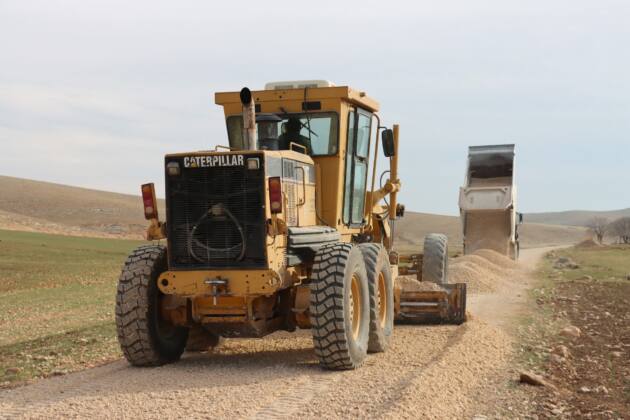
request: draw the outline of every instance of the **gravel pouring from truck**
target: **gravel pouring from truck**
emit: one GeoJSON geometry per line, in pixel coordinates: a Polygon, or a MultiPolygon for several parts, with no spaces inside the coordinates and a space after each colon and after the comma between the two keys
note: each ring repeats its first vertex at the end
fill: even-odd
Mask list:
{"type": "Polygon", "coordinates": [[[518,225],[522,222],[522,215],[516,211],[517,198],[514,167],[515,146],[511,144],[501,145],[469,146],[468,162],[464,186],[460,188],[459,203],[464,239],[464,254],[470,254],[480,249],[491,249],[517,260],[519,252],[518,225]]]}

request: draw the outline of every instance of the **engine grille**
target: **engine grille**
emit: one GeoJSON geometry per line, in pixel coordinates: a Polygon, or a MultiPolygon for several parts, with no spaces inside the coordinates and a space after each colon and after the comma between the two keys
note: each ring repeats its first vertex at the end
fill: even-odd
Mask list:
{"type": "Polygon", "coordinates": [[[265,251],[264,192],[264,165],[262,156],[258,156],[260,162],[259,169],[251,170],[244,166],[226,166],[185,168],[182,159],[170,159],[166,162],[179,161],[182,175],[176,176],[166,175],[166,191],[168,242],[168,252],[171,268],[188,269],[235,268],[246,267],[262,267],[266,265],[265,251]]]}

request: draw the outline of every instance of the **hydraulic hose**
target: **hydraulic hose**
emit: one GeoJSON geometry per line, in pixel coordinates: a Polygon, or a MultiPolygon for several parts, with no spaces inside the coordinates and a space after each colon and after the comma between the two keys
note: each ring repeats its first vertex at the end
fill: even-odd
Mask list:
{"type": "Polygon", "coordinates": [[[237,261],[243,260],[246,250],[246,242],[245,233],[241,225],[233,214],[222,204],[218,204],[213,206],[201,216],[193,226],[189,234],[188,247],[189,254],[196,260],[203,263],[208,262],[209,258],[203,259],[196,254],[194,250],[193,243],[197,246],[205,250],[209,253],[222,253],[220,252],[231,253],[240,248],[240,253],[238,254],[237,261]],[[210,219],[223,216],[224,214],[233,222],[237,229],[241,238],[241,242],[234,246],[226,248],[215,248],[207,246],[194,237],[198,228],[205,219],[210,218],[210,219]]]}

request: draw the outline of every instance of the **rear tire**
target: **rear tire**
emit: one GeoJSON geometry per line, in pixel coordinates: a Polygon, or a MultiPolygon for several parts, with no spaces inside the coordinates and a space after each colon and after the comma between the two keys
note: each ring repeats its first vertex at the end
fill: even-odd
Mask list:
{"type": "Polygon", "coordinates": [[[359,248],[347,243],[338,243],[321,247],[316,253],[312,270],[310,289],[311,293],[310,316],[315,353],[319,359],[321,366],[327,369],[338,370],[356,369],[362,365],[367,354],[370,327],[369,294],[368,280],[362,253],[359,248]]]}
{"type": "Polygon", "coordinates": [[[380,244],[372,243],[359,244],[364,257],[368,281],[370,296],[370,329],[368,347],[368,352],[384,352],[388,347],[393,332],[394,324],[394,295],[391,269],[387,252],[380,244]]]}
{"type": "Polygon", "coordinates": [[[422,277],[423,281],[427,281],[442,285],[448,283],[448,240],[445,234],[430,234],[425,237],[424,244],[424,251],[422,269],[422,277]]]}
{"type": "Polygon", "coordinates": [[[133,366],[156,366],[176,361],[180,358],[185,348],[188,332],[187,328],[177,327],[161,319],[159,311],[159,300],[162,295],[157,286],[158,276],[167,269],[166,254],[166,248],[162,246],[151,245],[140,247],[131,253],[124,265],[119,281],[116,302],[116,323],[118,338],[124,356],[133,366]]]}

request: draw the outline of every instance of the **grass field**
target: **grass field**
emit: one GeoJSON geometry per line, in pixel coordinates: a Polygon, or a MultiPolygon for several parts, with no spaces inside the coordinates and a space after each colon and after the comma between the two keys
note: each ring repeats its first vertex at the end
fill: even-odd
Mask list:
{"type": "Polygon", "coordinates": [[[86,238],[0,230],[0,383],[4,386],[34,378],[64,373],[107,361],[120,356],[115,334],[114,319],[114,299],[117,280],[121,266],[130,250],[142,243],[137,241],[86,238]]]}

